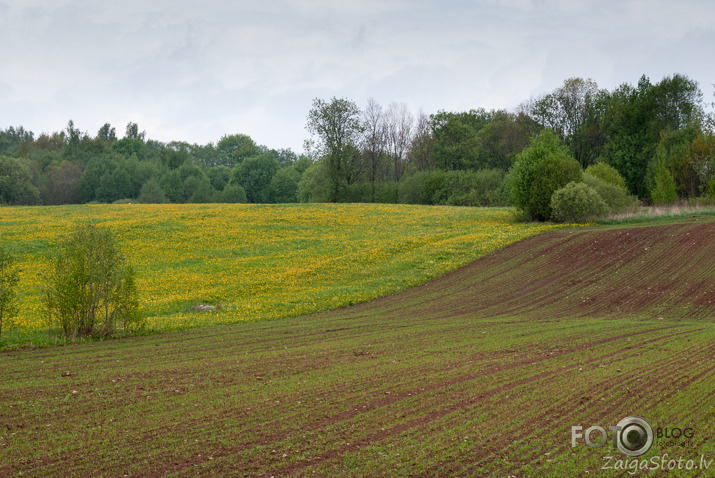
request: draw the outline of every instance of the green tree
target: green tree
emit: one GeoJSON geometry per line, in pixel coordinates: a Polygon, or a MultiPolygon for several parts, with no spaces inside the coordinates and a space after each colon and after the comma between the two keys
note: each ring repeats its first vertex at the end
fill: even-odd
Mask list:
{"type": "Polygon", "coordinates": [[[32,143],[35,135],[30,131],[25,130],[22,126],[16,128],[11,126],[4,130],[0,130],[0,155],[16,156],[23,148],[28,148],[32,143]]]}
{"type": "Polygon", "coordinates": [[[603,181],[625,189],[626,188],[626,184],[625,180],[615,168],[603,162],[598,162],[598,163],[588,166],[584,172],[603,181]]]}
{"type": "Polygon", "coordinates": [[[255,203],[264,202],[268,202],[267,189],[278,169],[278,164],[270,154],[265,153],[257,156],[247,158],[239,165],[235,168],[232,181],[235,184],[241,185],[245,190],[248,202],[255,203]]]}
{"type": "Polygon", "coordinates": [[[436,114],[430,116],[429,122],[431,127],[433,140],[432,151],[435,166],[446,171],[471,169],[475,170],[488,167],[485,161],[484,149],[478,134],[483,128],[491,122],[494,116],[494,112],[488,112],[482,109],[459,113],[440,111],[436,114]]]}
{"type": "Polygon", "coordinates": [[[101,140],[102,142],[109,143],[114,143],[117,139],[116,133],[116,129],[109,124],[110,123],[105,123],[98,131],[97,135],[97,139],[101,140]]]}
{"type": "Polygon", "coordinates": [[[654,204],[672,204],[678,199],[675,182],[666,165],[665,160],[659,160],[655,171],[654,186],[651,192],[651,198],[654,204]]]}
{"type": "Polygon", "coordinates": [[[167,202],[167,198],[158,182],[155,178],[151,178],[143,185],[138,196],[138,200],[140,203],[151,204],[161,204],[167,202]]]}
{"type": "Polygon", "coordinates": [[[215,191],[211,186],[209,179],[205,176],[191,176],[187,177],[184,184],[185,196],[188,197],[188,202],[193,203],[212,203],[215,196],[215,191]]]}
{"type": "Polygon", "coordinates": [[[2,156],[0,156],[0,204],[15,205],[36,205],[40,203],[40,194],[38,188],[32,182],[32,174],[29,168],[19,159],[2,156]]]}
{"type": "Polygon", "coordinates": [[[241,163],[248,158],[259,154],[259,148],[253,140],[248,135],[242,134],[235,134],[233,135],[225,135],[217,144],[216,148],[220,154],[220,164],[227,166],[232,167],[241,163]]]}
{"type": "Polygon", "coordinates": [[[2,330],[4,321],[17,315],[17,297],[16,288],[19,282],[19,271],[16,265],[14,256],[7,250],[0,245],[0,339],[2,336],[2,330]]]}
{"type": "Polygon", "coordinates": [[[307,120],[306,128],[310,133],[318,138],[318,151],[326,165],[331,188],[329,201],[334,202],[340,202],[347,194],[347,186],[356,180],[360,173],[360,156],[358,145],[362,131],[361,114],[360,110],[354,102],[346,99],[332,98],[329,103],[321,99],[315,98],[307,120]]]}
{"type": "Polygon", "coordinates": [[[561,188],[571,181],[580,181],[582,174],[580,166],[577,161],[570,156],[567,149],[561,145],[558,136],[550,130],[544,130],[540,135],[532,140],[532,144],[517,155],[514,165],[510,171],[508,187],[509,193],[514,205],[525,213],[530,218],[543,221],[549,219],[551,215],[551,197],[554,191],[561,188]]]}
{"type": "Polygon", "coordinates": [[[223,165],[217,165],[219,166],[210,167],[206,172],[209,179],[212,187],[217,191],[222,191],[226,186],[230,182],[232,174],[232,170],[228,167],[223,165]]]}
{"type": "Polygon", "coordinates": [[[228,184],[221,192],[217,191],[215,195],[215,201],[218,203],[245,203],[247,202],[245,190],[240,185],[234,184],[228,184]]]}
{"type": "Polygon", "coordinates": [[[297,202],[297,197],[298,183],[300,179],[300,174],[291,167],[287,167],[279,170],[273,177],[268,187],[268,201],[272,203],[293,203],[297,202]]]}
{"type": "Polygon", "coordinates": [[[76,204],[81,202],[81,180],[82,172],[78,164],[65,160],[51,165],[46,169],[44,176],[41,181],[40,192],[41,197],[44,203],[52,205],[69,204],[76,204]]]}
{"type": "Polygon", "coordinates": [[[138,311],[138,295],[135,280],[135,272],[122,253],[111,230],[99,227],[92,223],[77,226],[68,238],[60,244],[59,253],[55,258],[52,270],[48,277],[44,302],[50,326],[59,326],[67,337],[109,336],[120,326],[126,331],[142,326],[143,323],[138,311]]]}

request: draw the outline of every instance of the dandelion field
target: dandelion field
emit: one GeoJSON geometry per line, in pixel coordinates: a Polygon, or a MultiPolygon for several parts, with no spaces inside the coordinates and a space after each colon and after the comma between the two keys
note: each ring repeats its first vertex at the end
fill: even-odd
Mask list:
{"type": "Polygon", "coordinates": [[[47,271],[58,244],[74,225],[89,220],[112,229],[137,272],[141,306],[149,329],[160,330],[297,316],[358,303],[417,285],[520,239],[555,227],[550,225],[512,223],[510,209],[486,209],[392,205],[345,204],[275,205],[139,205],[132,204],[5,208],[0,209],[0,243],[14,252],[21,268],[19,315],[3,327],[16,339],[48,328],[42,309],[43,274],[47,271]],[[198,312],[195,307],[203,303],[216,307],[212,312],[198,312]]]}

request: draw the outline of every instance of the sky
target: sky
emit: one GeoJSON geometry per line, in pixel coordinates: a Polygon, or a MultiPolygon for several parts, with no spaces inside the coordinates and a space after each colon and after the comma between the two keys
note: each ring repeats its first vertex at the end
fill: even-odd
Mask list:
{"type": "Polygon", "coordinates": [[[710,0],[349,0],[111,0],[0,0],[0,129],[21,125],[37,134],[63,130],[70,119],[82,131],[94,136],[103,124],[110,123],[122,138],[127,122],[136,122],[150,139],[206,144],[229,134],[248,134],[258,143],[275,149],[290,148],[300,154],[304,140],[310,137],[304,126],[314,98],[348,98],[362,108],[370,97],[385,107],[394,102],[407,104],[412,112],[465,111],[474,108],[514,110],[523,101],[553,91],[570,77],[591,78],[602,88],[611,90],[624,83],[636,84],[643,74],[655,82],[679,72],[698,82],[708,103],[713,102],[715,27],[715,3],[710,0]]]}

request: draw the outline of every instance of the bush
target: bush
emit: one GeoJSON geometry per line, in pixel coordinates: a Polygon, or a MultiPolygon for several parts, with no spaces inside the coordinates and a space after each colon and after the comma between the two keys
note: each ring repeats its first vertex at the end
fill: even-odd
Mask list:
{"type": "Polygon", "coordinates": [[[612,183],[603,180],[588,173],[583,174],[583,182],[595,190],[608,206],[610,214],[616,214],[636,207],[638,203],[635,197],[628,195],[627,191],[624,186],[618,186],[612,183]]]}
{"type": "Polygon", "coordinates": [[[141,188],[138,198],[138,202],[148,204],[157,204],[166,203],[167,199],[157,180],[155,178],[151,178],[141,188]]]}
{"type": "Polygon", "coordinates": [[[245,190],[240,185],[232,184],[227,184],[222,191],[215,193],[215,202],[220,203],[246,203],[247,201],[245,190]]]}
{"type": "Polygon", "coordinates": [[[314,202],[329,202],[331,188],[329,175],[324,161],[318,161],[310,166],[303,174],[298,184],[298,200],[303,203],[314,202]]]}
{"type": "Polygon", "coordinates": [[[599,196],[596,190],[584,183],[576,182],[570,182],[564,187],[554,192],[551,199],[552,220],[559,222],[584,222],[604,216],[608,211],[608,207],[604,200],[599,196]]]}
{"type": "Polygon", "coordinates": [[[625,179],[615,168],[603,162],[600,162],[595,164],[588,166],[584,172],[584,173],[597,178],[603,181],[620,187],[627,191],[625,179]]]}
{"type": "Polygon", "coordinates": [[[399,196],[399,202],[405,204],[421,204],[428,205],[433,204],[433,199],[442,186],[446,174],[440,170],[428,172],[417,172],[411,175],[402,177],[400,181],[399,196]]]}
{"type": "Polygon", "coordinates": [[[15,158],[0,156],[0,204],[17,205],[36,205],[41,203],[39,190],[36,186],[32,184],[32,174],[29,168],[22,162],[15,158]]]}
{"type": "Polygon", "coordinates": [[[678,198],[675,181],[666,166],[664,161],[659,161],[655,171],[654,186],[651,192],[651,198],[654,204],[673,204],[678,198]]]}
{"type": "Polygon", "coordinates": [[[110,336],[119,325],[126,331],[144,326],[138,311],[138,301],[134,270],[120,251],[113,234],[110,230],[101,228],[91,223],[78,226],[75,230],[61,245],[52,270],[47,278],[47,284],[45,296],[45,306],[50,326],[60,326],[67,337],[110,336]]]}
{"type": "Polygon", "coordinates": [[[442,204],[462,206],[503,206],[507,204],[508,198],[503,184],[504,172],[497,169],[485,169],[477,171],[451,171],[446,173],[441,188],[435,195],[433,200],[435,204],[442,204]]]}
{"type": "Polygon", "coordinates": [[[15,259],[11,253],[0,246],[0,339],[2,335],[3,320],[13,318],[17,313],[17,304],[16,287],[19,281],[19,272],[15,264],[15,259]]]}
{"type": "Polygon", "coordinates": [[[513,204],[524,212],[528,218],[540,220],[548,220],[551,216],[551,198],[554,192],[572,181],[581,181],[582,173],[579,163],[569,155],[566,149],[561,145],[557,136],[551,130],[546,130],[533,140],[531,145],[523,150],[516,158],[514,165],[510,171],[508,188],[513,204]]]}
{"type": "Polygon", "coordinates": [[[272,178],[267,190],[267,194],[268,202],[273,203],[293,203],[297,202],[298,183],[300,179],[300,175],[293,167],[287,167],[279,170],[272,178]]]}
{"type": "Polygon", "coordinates": [[[532,218],[543,221],[548,220],[552,216],[551,202],[551,198],[554,192],[571,182],[580,182],[582,179],[581,167],[577,161],[571,157],[551,156],[540,162],[534,169],[534,176],[530,190],[530,197],[527,203],[527,209],[530,213],[532,218]]]}

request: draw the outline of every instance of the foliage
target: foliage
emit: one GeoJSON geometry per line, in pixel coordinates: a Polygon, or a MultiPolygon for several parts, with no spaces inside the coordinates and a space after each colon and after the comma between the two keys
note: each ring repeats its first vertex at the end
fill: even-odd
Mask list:
{"type": "Polygon", "coordinates": [[[3,323],[17,315],[17,293],[16,288],[19,282],[19,271],[16,265],[16,259],[12,253],[1,245],[0,248],[0,338],[2,337],[3,323]]]}
{"type": "Polygon", "coordinates": [[[220,203],[246,203],[247,201],[246,193],[242,186],[235,184],[229,184],[221,191],[216,193],[215,202],[220,203]]]}
{"type": "Polygon", "coordinates": [[[339,202],[343,199],[347,186],[357,180],[360,175],[359,148],[360,136],[362,132],[361,114],[360,110],[354,102],[346,99],[339,99],[334,97],[328,102],[318,98],[314,98],[312,107],[309,113],[306,128],[310,133],[318,138],[318,151],[326,166],[325,170],[331,186],[329,201],[334,202],[339,202]]]}
{"type": "Polygon", "coordinates": [[[272,178],[266,193],[267,198],[269,203],[293,203],[297,202],[298,183],[300,179],[300,175],[296,170],[291,167],[287,167],[279,170],[272,178]]]}
{"type": "Polygon", "coordinates": [[[114,333],[117,327],[122,327],[126,331],[142,326],[142,320],[138,311],[138,301],[135,272],[122,253],[111,230],[100,227],[92,223],[77,225],[72,234],[61,243],[51,271],[47,278],[45,297],[45,306],[50,326],[59,326],[66,336],[71,338],[95,336],[108,336],[114,333]]]}
{"type": "Polygon", "coordinates": [[[327,163],[322,160],[311,165],[304,173],[299,181],[297,190],[298,200],[303,203],[312,202],[329,202],[332,190],[329,179],[329,175],[327,163]]]}
{"type": "MultiPolygon", "coordinates": [[[[612,91],[602,90],[590,79],[568,78],[554,91],[523,103],[517,113],[500,110],[438,111],[435,115],[413,114],[405,104],[391,103],[386,109],[370,98],[363,113],[350,99],[313,100],[306,127],[313,138],[305,142],[301,160],[293,151],[260,145],[243,133],[224,135],[217,143],[191,144],[180,140],[163,143],[149,139],[137,124],[129,121],[120,140],[111,124],[105,123],[93,138],[70,121],[62,131],[36,136],[20,126],[0,130],[0,154],[20,162],[0,165],[0,202],[6,204],[59,204],[96,202],[137,201],[144,186],[153,179],[159,184],[168,203],[223,201],[230,195],[220,195],[229,183],[242,186],[250,202],[292,201],[294,187],[300,201],[395,201],[432,203],[434,191],[416,192],[418,183],[432,188],[421,175],[410,181],[410,176],[439,169],[445,171],[511,170],[516,158],[544,128],[555,132],[564,151],[597,177],[620,182],[613,169],[622,177],[628,190],[642,199],[650,198],[661,148],[679,197],[690,199],[708,194],[715,168],[710,166],[713,156],[712,115],[705,115],[699,84],[678,73],[653,84],[645,75],[634,85],[624,83],[612,91]],[[252,171],[252,179],[235,180],[238,167],[261,156],[271,157],[278,166],[271,175],[252,171]],[[317,162],[323,164],[301,182],[308,167],[317,162]],[[409,187],[406,195],[399,189],[409,187]]],[[[459,194],[450,201],[455,204],[476,204],[495,201],[459,194]]],[[[446,195],[435,202],[451,203],[446,195]]],[[[154,182],[148,188],[157,193],[154,182]]]]}
{"type": "Polygon", "coordinates": [[[603,162],[599,162],[589,166],[585,169],[584,173],[603,181],[625,189],[626,185],[625,178],[613,167],[603,162]]]}
{"type": "Polygon", "coordinates": [[[441,111],[431,116],[429,121],[434,139],[433,147],[434,161],[435,166],[446,171],[452,170],[475,169],[488,166],[482,161],[483,155],[482,145],[478,135],[479,131],[487,125],[492,119],[492,114],[482,109],[459,113],[441,111]]]}
{"type": "Polygon", "coordinates": [[[649,164],[660,142],[663,132],[672,132],[689,127],[700,128],[703,120],[702,95],[696,82],[682,75],[667,77],[654,86],[647,77],[643,76],[636,87],[625,83],[611,93],[604,107],[602,122],[608,140],[604,146],[601,159],[614,167],[625,177],[628,190],[641,198],[649,198],[652,187],[646,180],[649,164]]]}
{"type": "Polygon", "coordinates": [[[608,211],[608,206],[605,202],[593,188],[584,183],[572,181],[562,188],[554,192],[551,199],[551,204],[552,214],[551,219],[558,222],[578,223],[596,219],[605,215],[608,211]]]}
{"type": "Polygon", "coordinates": [[[497,169],[488,169],[476,171],[450,171],[445,174],[440,188],[434,194],[432,198],[432,204],[442,204],[460,206],[503,206],[507,204],[508,198],[504,185],[504,171],[497,169]]]}
{"type": "Polygon", "coordinates": [[[553,192],[572,181],[580,181],[582,175],[580,165],[568,153],[565,147],[561,145],[557,136],[551,130],[546,130],[533,140],[531,145],[523,150],[517,157],[513,167],[510,172],[508,189],[513,204],[524,212],[529,218],[545,221],[551,217],[551,197],[553,192]]]}
{"type": "Polygon", "coordinates": [[[675,181],[666,167],[665,161],[662,159],[657,162],[654,180],[654,186],[651,192],[651,198],[654,204],[673,204],[678,198],[675,181]]]}
{"type": "Polygon", "coordinates": [[[399,190],[400,196],[399,198],[401,203],[412,204],[422,204],[427,205],[434,204],[434,199],[441,188],[445,177],[445,172],[441,170],[427,171],[418,172],[403,178],[401,186],[399,190]]]}
{"type": "Polygon", "coordinates": [[[32,182],[32,175],[29,168],[18,159],[4,156],[0,156],[0,204],[15,205],[35,205],[40,203],[40,194],[38,188],[32,182]]]}
{"type": "Polygon", "coordinates": [[[584,173],[583,178],[584,183],[595,190],[608,206],[608,211],[611,215],[623,212],[627,210],[636,208],[638,204],[637,198],[629,195],[625,187],[617,185],[594,176],[589,173],[584,173]]]}
{"type": "Polygon", "coordinates": [[[254,203],[269,202],[268,193],[267,189],[279,168],[278,162],[269,154],[265,153],[258,156],[251,157],[246,159],[239,165],[235,169],[233,174],[232,183],[237,184],[244,188],[248,202],[254,203]]]}
{"type": "Polygon", "coordinates": [[[157,204],[166,203],[167,199],[157,180],[154,177],[145,183],[142,187],[137,200],[141,203],[150,204],[157,204]]]}

